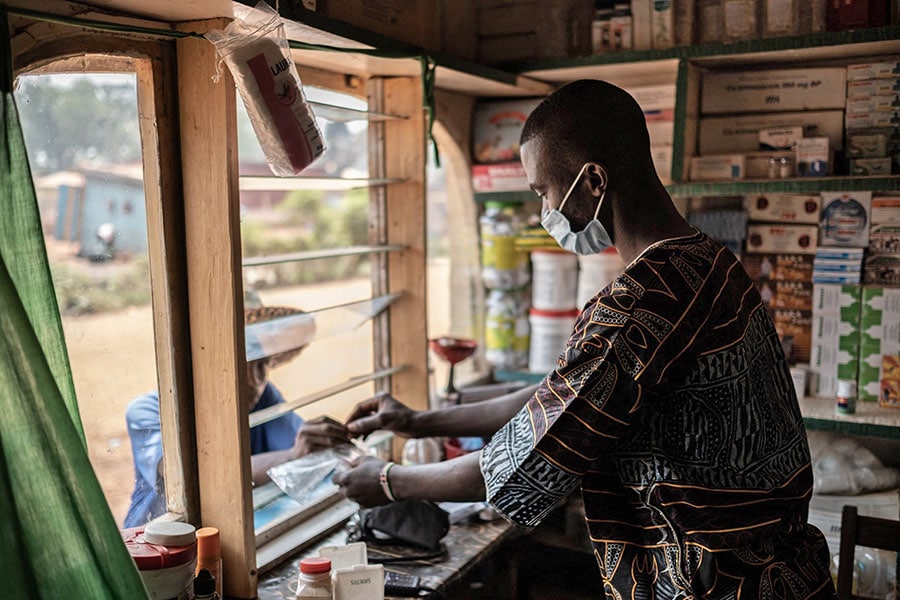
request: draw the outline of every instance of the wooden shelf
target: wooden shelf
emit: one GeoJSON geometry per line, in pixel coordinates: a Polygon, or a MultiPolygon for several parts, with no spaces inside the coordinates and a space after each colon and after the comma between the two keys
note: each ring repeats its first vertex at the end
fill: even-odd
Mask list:
{"type": "Polygon", "coordinates": [[[588,56],[506,64],[502,68],[544,81],[561,82],[584,77],[605,78],[610,75],[613,82],[618,72],[625,73],[627,69],[635,70],[645,79],[671,68],[670,64],[684,60],[710,67],[756,64],[761,66],[771,64],[800,63],[814,61],[845,61],[852,56],[856,58],[900,53],[900,26],[887,26],[862,30],[839,32],[821,32],[807,35],[751,40],[732,43],[707,43],[661,50],[627,51],[588,56]]]}
{"type": "Polygon", "coordinates": [[[857,402],[856,413],[852,415],[839,415],[835,413],[835,398],[821,397],[805,397],[800,400],[800,408],[808,429],[855,435],[870,436],[891,439],[900,439],[900,410],[880,408],[876,402],[857,402]]]}
{"type": "Polygon", "coordinates": [[[900,190],[900,177],[839,177],[801,178],[778,180],[742,180],[715,182],[689,182],[669,185],[665,187],[673,197],[688,197],[740,195],[762,193],[817,193],[825,191],[891,191],[900,190]]]}

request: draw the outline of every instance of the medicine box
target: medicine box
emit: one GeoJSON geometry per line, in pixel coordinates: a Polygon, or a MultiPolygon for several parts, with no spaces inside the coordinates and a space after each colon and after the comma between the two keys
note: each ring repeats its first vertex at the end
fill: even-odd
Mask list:
{"type": "Polygon", "coordinates": [[[795,159],[797,153],[793,150],[768,151],[744,153],[744,174],[745,178],[758,179],[790,178],[796,176],[795,159]]]}
{"type": "Polygon", "coordinates": [[[833,395],[837,379],[849,379],[856,380],[858,371],[858,353],[860,342],[859,324],[860,320],[861,288],[857,285],[827,285],[815,284],[813,290],[813,302],[811,328],[811,344],[810,369],[818,375],[815,379],[817,386],[814,392],[819,395],[833,395]]]}
{"type": "Polygon", "coordinates": [[[771,310],[772,319],[777,333],[785,350],[787,360],[792,364],[797,363],[806,363],[810,362],[811,342],[811,329],[812,315],[811,311],[805,310],[775,308],[771,310]]]}
{"type": "Polygon", "coordinates": [[[759,194],[745,197],[745,204],[750,220],[765,222],[818,224],[821,199],[820,195],[783,194],[772,193],[774,194],[759,194]]]}
{"type": "Polygon", "coordinates": [[[900,222],[873,224],[870,229],[869,240],[869,253],[873,255],[883,254],[894,255],[900,255],[900,222]]]}
{"type": "Polygon", "coordinates": [[[826,176],[829,172],[829,140],[825,137],[812,137],[799,140],[796,149],[797,172],[801,176],[826,176]]]}
{"type": "Polygon", "coordinates": [[[817,244],[817,227],[810,225],[751,224],[748,228],[748,235],[746,245],[748,252],[761,253],[810,254],[814,254],[817,244]]]}
{"type": "Polygon", "coordinates": [[[895,287],[900,286],[900,256],[892,255],[874,255],[867,258],[865,262],[863,274],[863,281],[865,284],[878,286],[891,286],[895,287]]]}
{"type": "Polygon", "coordinates": [[[334,600],[384,600],[384,569],[382,564],[374,564],[372,565],[357,565],[353,567],[339,569],[332,571],[333,595],[334,600]]]}
{"type": "Polygon", "coordinates": [[[475,192],[520,191],[526,191],[530,190],[526,172],[520,162],[498,164],[473,164],[472,169],[472,184],[475,192]]]}
{"type": "Polygon", "coordinates": [[[775,112],[829,109],[844,109],[847,71],[842,68],[810,68],[806,69],[780,69],[776,70],[707,72],[703,75],[702,84],[701,110],[702,114],[723,114],[741,112],[775,112]]]}
{"type": "Polygon", "coordinates": [[[759,130],[759,149],[764,151],[779,150],[790,150],[796,147],[798,140],[803,139],[803,127],[799,126],[787,126],[789,127],[768,128],[759,130]]]}
{"type": "Polygon", "coordinates": [[[672,153],[672,145],[667,146],[659,146],[651,147],[651,157],[658,176],[664,185],[671,183],[672,153]]]}
{"type": "Polygon", "coordinates": [[[890,137],[892,133],[891,129],[872,129],[868,130],[847,131],[847,156],[851,158],[880,158],[888,156],[890,137]]]}
{"type": "Polygon", "coordinates": [[[873,79],[853,81],[848,81],[847,88],[847,97],[848,101],[856,100],[861,98],[873,96],[890,95],[896,93],[900,93],[900,78],[889,78],[885,79],[873,79]]]}
{"type": "Polygon", "coordinates": [[[760,130],[789,126],[802,126],[804,137],[828,137],[829,147],[838,150],[843,149],[844,127],[844,110],[815,111],[709,117],[699,118],[699,151],[700,155],[746,152],[752,152],[758,150],[760,130]]]}
{"type": "Polygon", "coordinates": [[[891,175],[892,161],[891,157],[885,157],[883,158],[854,158],[849,161],[849,174],[852,176],[862,176],[891,175]]]}
{"type": "Polygon", "coordinates": [[[755,283],[764,304],[768,307],[811,311],[812,305],[813,283],[805,281],[763,281],[755,283]]]}
{"type": "Polygon", "coordinates": [[[900,61],[888,61],[884,62],[876,62],[847,65],[847,81],[856,81],[881,78],[890,79],[900,77],[900,61]]]}
{"type": "Polygon", "coordinates": [[[889,111],[874,111],[851,113],[846,113],[845,123],[847,130],[870,128],[889,127],[900,126],[900,111],[895,110],[889,111]]]}
{"type": "Polygon", "coordinates": [[[673,142],[674,128],[674,120],[647,120],[646,123],[651,147],[666,146],[671,146],[673,142]]]}
{"type": "Polygon", "coordinates": [[[900,223],[900,196],[880,196],[872,198],[871,219],[872,225],[887,223],[900,223]]]}
{"type": "Polygon", "coordinates": [[[528,116],[541,101],[540,99],[482,102],[476,104],[473,116],[473,158],[476,163],[499,163],[519,160],[519,144],[522,128],[528,116]]]}
{"type": "Polygon", "coordinates": [[[744,156],[740,154],[725,154],[721,155],[695,156],[691,158],[690,176],[692,181],[710,181],[740,179],[744,178],[745,162],[744,156]]]}
{"type": "Polygon", "coordinates": [[[781,253],[754,253],[748,252],[742,255],[741,261],[749,277],[755,281],[812,281],[813,262],[814,258],[812,254],[781,253]]]}
{"type": "Polygon", "coordinates": [[[666,85],[638,86],[625,89],[635,100],[639,105],[645,114],[657,111],[670,110],[674,110],[676,95],[676,86],[671,84],[666,85]]]}
{"type": "Polygon", "coordinates": [[[819,243],[823,246],[867,247],[870,218],[872,192],[822,192],[822,210],[819,235],[819,243]]]}
{"type": "MultiPolygon", "coordinates": [[[[884,373],[885,357],[900,356],[900,289],[868,286],[863,289],[863,303],[860,321],[861,336],[860,347],[860,377],[858,389],[859,399],[877,401],[881,394],[881,382],[884,373]]],[[[889,359],[886,364],[893,369],[893,361],[889,359]]]]}
{"type": "Polygon", "coordinates": [[[846,104],[846,113],[886,112],[900,110],[900,96],[896,95],[873,95],[871,96],[858,96],[852,99],[848,98],[846,104]]]}

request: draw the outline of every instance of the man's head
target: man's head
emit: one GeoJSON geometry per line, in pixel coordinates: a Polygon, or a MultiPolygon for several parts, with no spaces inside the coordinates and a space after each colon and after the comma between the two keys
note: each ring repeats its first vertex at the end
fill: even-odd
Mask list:
{"type": "MultiPolygon", "coordinates": [[[[315,323],[311,318],[300,323],[288,323],[284,319],[294,316],[304,314],[301,310],[290,307],[272,306],[264,306],[255,298],[245,296],[245,334],[248,358],[252,351],[256,357],[265,353],[264,357],[247,361],[247,388],[245,393],[251,410],[257,405],[268,383],[269,371],[299,356],[306,346],[294,347],[290,345],[280,350],[266,352],[262,347],[259,334],[250,326],[266,324],[269,337],[278,337],[278,332],[284,330],[287,338],[296,339],[298,332],[304,330],[300,338],[311,338],[315,330],[315,323]],[[277,323],[284,323],[284,329],[278,328],[277,323]]],[[[276,341],[276,347],[284,347],[276,341]]]]}
{"type": "MultiPolygon", "coordinates": [[[[606,82],[595,80],[581,80],[569,84],[550,94],[531,114],[525,124],[520,139],[522,161],[532,186],[548,208],[557,208],[571,187],[571,192],[564,211],[571,222],[573,231],[579,231],[593,218],[597,204],[605,191],[626,192],[640,185],[647,185],[655,175],[650,152],[649,138],[642,110],[635,100],[625,91],[606,82]]],[[[601,207],[601,214],[608,209],[601,207]]]]}

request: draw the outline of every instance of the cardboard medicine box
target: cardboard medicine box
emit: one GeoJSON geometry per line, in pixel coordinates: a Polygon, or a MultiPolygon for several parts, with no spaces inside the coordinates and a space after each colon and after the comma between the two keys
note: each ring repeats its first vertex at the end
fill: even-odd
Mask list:
{"type": "Polygon", "coordinates": [[[890,175],[892,168],[892,161],[891,157],[885,157],[881,158],[854,158],[849,161],[849,174],[852,176],[865,176],[890,175]]]}
{"type": "Polygon", "coordinates": [[[891,129],[871,129],[865,130],[847,131],[847,156],[851,158],[880,158],[888,156],[888,152],[890,139],[892,133],[891,129]]]}
{"type": "Polygon", "coordinates": [[[869,239],[869,253],[875,255],[881,254],[896,255],[900,255],[900,222],[891,223],[873,224],[870,230],[869,239]]]}
{"type": "Polygon", "coordinates": [[[748,252],[759,253],[814,254],[817,244],[818,227],[806,225],[751,224],[748,228],[748,235],[746,245],[748,252]]]}
{"type": "Polygon", "coordinates": [[[817,195],[783,194],[775,193],[771,194],[759,194],[745,197],[745,206],[751,221],[786,223],[794,223],[817,224],[819,219],[821,197],[817,195]]]}
{"type": "Polygon", "coordinates": [[[885,61],[847,65],[847,81],[856,81],[874,79],[890,79],[900,77],[900,61],[885,61]]]}
{"type": "Polygon", "coordinates": [[[844,127],[844,110],[841,110],[774,113],[768,114],[734,115],[700,118],[698,147],[700,155],[745,152],[752,152],[758,150],[760,130],[797,125],[802,126],[804,137],[828,137],[829,147],[838,150],[843,149],[844,127]]]}
{"type": "Polygon", "coordinates": [[[885,365],[888,370],[888,381],[898,379],[897,366],[900,361],[889,357],[900,357],[900,289],[868,286],[863,289],[863,303],[860,321],[861,336],[860,349],[860,375],[858,394],[860,399],[873,401],[878,400],[883,401],[891,408],[900,408],[900,402],[896,402],[897,394],[889,393],[886,398],[883,394],[882,381],[885,377],[885,365]]]}
{"type": "Polygon", "coordinates": [[[809,363],[811,348],[811,329],[812,315],[811,311],[775,308],[770,311],[775,328],[785,350],[787,360],[792,363],[809,363]]]}
{"type": "Polygon", "coordinates": [[[822,192],[822,209],[819,236],[819,243],[823,246],[867,247],[870,218],[872,192],[822,192]]]}
{"type": "Polygon", "coordinates": [[[845,100],[847,71],[843,68],[810,68],[806,69],[786,69],[755,71],[738,71],[708,72],[703,75],[702,84],[701,110],[702,114],[724,114],[742,112],[778,112],[804,110],[843,109],[845,100]]]}
{"type": "Polygon", "coordinates": [[[896,93],[900,93],[900,78],[888,78],[886,79],[870,79],[864,80],[848,81],[847,88],[847,100],[851,101],[867,97],[875,96],[890,95],[896,93]]]}
{"type": "Polygon", "coordinates": [[[475,192],[520,191],[526,191],[530,190],[526,172],[520,162],[488,164],[476,164],[472,166],[472,184],[475,192]]]}
{"type": "Polygon", "coordinates": [[[745,164],[745,157],[740,154],[727,154],[723,155],[696,156],[691,158],[690,168],[691,180],[696,181],[710,181],[740,179],[744,178],[745,164]]]}
{"type": "Polygon", "coordinates": [[[811,311],[813,306],[813,283],[805,281],[768,281],[764,280],[755,283],[763,302],[767,307],[807,311],[811,311]]]}
{"type": "Polygon", "coordinates": [[[514,162],[519,159],[519,141],[524,124],[530,114],[542,99],[499,101],[478,103],[475,108],[473,118],[473,160],[478,163],[514,162]]]}
{"type": "Polygon", "coordinates": [[[879,196],[872,199],[871,220],[872,225],[876,225],[886,223],[900,223],[900,196],[879,196]]]}
{"type": "Polygon", "coordinates": [[[803,139],[803,127],[799,126],[790,126],[786,127],[768,128],[759,130],[759,149],[764,151],[779,150],[791,150],[796,147],[798,140],[803,139]]]}
{"type": "Polygon", "coordinates": [[[812,254],[801,254],[753,253],[747,252],[742,255],[741,260],[743,266],[749,277],[755,281],[812,281],[813,262],[814,258],[812,254]]]}

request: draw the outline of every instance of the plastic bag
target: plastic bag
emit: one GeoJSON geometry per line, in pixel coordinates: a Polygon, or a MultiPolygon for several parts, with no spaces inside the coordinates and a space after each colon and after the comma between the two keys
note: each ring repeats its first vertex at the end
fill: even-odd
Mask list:
{"type": "Polygon", "coordinates": [[[228,66],[245,105],[253,128],[273,173],[282,176],[297,175],[325,151],[325,144],[316,120],[303,92],[302,84],[291,56],[282,21],[276,12],[264,2],[260,2],[243,20],[235,19],[223,30],[211,30],[203,36],[213,44],[220,58],[228,66]]]}
{"type": "Polygon", "coordinates": [[[271,468],[267,472],[271,480],[287,495],[301,503],[323,482],[330,482],[334,474],[349,469],[353,463],[367,454],[356,446],[347,444],[314,452],[294,460],[286,462],[271,468]]]}
{"type": "Polygon", "coordinates": [[[890,489],[900,485],[900,471],[883,465],[871,451],[852,439],[816,432],[809,432],[810,451],[814,477],[814,494],[838,494],[853,495],[890,489]]]}

